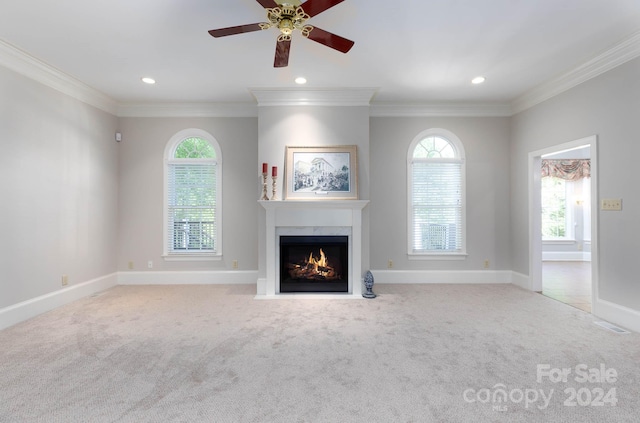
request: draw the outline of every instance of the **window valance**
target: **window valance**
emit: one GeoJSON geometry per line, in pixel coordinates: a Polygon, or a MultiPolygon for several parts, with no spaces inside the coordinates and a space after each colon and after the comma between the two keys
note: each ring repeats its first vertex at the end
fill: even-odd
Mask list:
{"type": "Polygon", "coordinates": [[[585,178],[589,178],[591,168],[589,159],[542,159],[542,177],[550,176],[566,180],[575,181],[585,178]]]}

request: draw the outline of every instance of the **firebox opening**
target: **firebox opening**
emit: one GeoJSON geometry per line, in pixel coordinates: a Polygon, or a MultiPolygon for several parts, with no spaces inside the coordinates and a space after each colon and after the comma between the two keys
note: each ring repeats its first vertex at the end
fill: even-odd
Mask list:
{"type": "Polygon", "coordinates": [[[280,292],[348,292],[348,236],[280,236],[280,292]]]}

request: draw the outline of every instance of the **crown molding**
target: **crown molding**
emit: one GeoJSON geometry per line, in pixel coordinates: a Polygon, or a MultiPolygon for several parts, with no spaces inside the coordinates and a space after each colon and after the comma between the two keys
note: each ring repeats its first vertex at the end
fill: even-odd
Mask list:
{"type": "Polygon", "coordinates": [[[123,117],[254,117],[258,115],[258,107],[267,106],[370,106],[370,115],[378,117],[427,117],[432,116],[493,117],[511,116],[534,106],[640,56],[640,30],[626,39],[587,62],[564,74],[532,89],[515,99],[510,104],[494,103],[478,104],[448,103],[412,104],[370,103],[376,92],[377,88],[327,88],[323,89],[293,88],[249,88],[251,93],[257,101],[257,106],[252,103],[118,103],[108,96],[65,73],[0,39],[0,65],[78,100],[109,113],[123,117]]]}
{"type": "Polygon", "coordinates": [[[258,117],[258,107],[253,103],[122,103],[117,106],[117,116],[120,117],[258,117]]]}
{"type": "Polygon", "coordinates": [[[595,57],[587,62],[560,76],[534,88],[515,99],[512,103],[513,114],[521,112],[540,103],[564,92],[576,86],[600,75],[610,70],[640,56],[640,30],[613,47],[595,57]]]}
{"type": "Polygon", "coordinates": [[[327,88],[309,89],[303,88],[299,89],[293,88],[250,88],[249,90],[256,99],[259,107],[270,106],[369,106],[372,98],[375,94],[377,90],[376,88],[327,88]]]}
{"type": "MultiPolygon", "coordinates": [[[[258,106],[252,103],[124,103],[117,105],[117,117],[258,117],[258,106]]],[[[511,105],[505,104],[464,104],[458,103],[408,104],[370,104],[370,117],[444,117],[448,116],[469,117],[506,117],[512,115],[511,105]]],[[[337,102],[335,98],[327,98],[326,101],[308,101],[303,105],[319,105],[362,106],[361,102],[343,101],[337,102]]],[[[261,105],[302,105],[298,102],[281,100],[283,101],[269,101],[261,105]]]]}
{"type": "Polygon", "coordinates": [[[75,78],[49,65],[14,46],[0,39],[0,65],[78,100],[85,103],[112,114],[116,114],[117,104],[114,100],[102,93],[87,85],[75,78]]]}
{"type": "Polygon", "coordinates": [[[509,104],[499,103],[443,103],[411,104],[375,103],[371,105],[370,114],[373,117],[507,117],[512,115],[512,109],[509,104]]]}

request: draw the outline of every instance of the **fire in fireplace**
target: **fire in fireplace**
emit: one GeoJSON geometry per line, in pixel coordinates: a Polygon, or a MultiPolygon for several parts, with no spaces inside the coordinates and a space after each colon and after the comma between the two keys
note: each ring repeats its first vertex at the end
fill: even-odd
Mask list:
{"type": "Polygon", "coordinates": [[[280,236],[280,292],[348,292],[348,236],[280,236]]]}

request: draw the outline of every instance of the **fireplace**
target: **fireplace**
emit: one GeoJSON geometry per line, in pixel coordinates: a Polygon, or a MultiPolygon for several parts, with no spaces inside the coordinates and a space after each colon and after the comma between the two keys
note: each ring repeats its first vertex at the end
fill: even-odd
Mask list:
{"type": "Polygon", "coordinates": [[[334,292],[348,292],[349,288],[348,277],[349,273],[348,264],[348,236],[280,236],[280,293],[302,292],[315,292],[319,293],[334,292]]]}
{"type": "Polygon", "coordinates": [[[265,229],[264,246],[261,250],[261,268],[265,274],[257,280],[257,299],[277,298],[341,298],[362,299],[362,210],[369,202],[365,200],[349,200],[309,201],[288,200],[284,201],[258,201],[265,210],[265,229]],[[319,249],[304,245],[305,254],[297,253],[301,258],[292,257],[290,252],[286,260],[281,257],[281,237],[286,242],[300,243],[301,238],[311,239],[314,244],[319,237],[324,238],[323,242],[330,241],[328,246],[319,246],[332,267],[342,267],[337,271],[343,278],[321,288],[317,280],[299,282],[289,292],[286,285],[292,281],[285,282],[285,287],[281,290],[281,269],[286,269],[288,265],[301,261],[303,265],[311,257],[314,262],[323,259],[319,249]],[[340,264],[334,264],[334,256],[340,257],[340,264]],[[313,291],[305,289],[303,285],[312,285],[313,291]],[[336,244],[343,244],[339,248],[336,244]]]}

